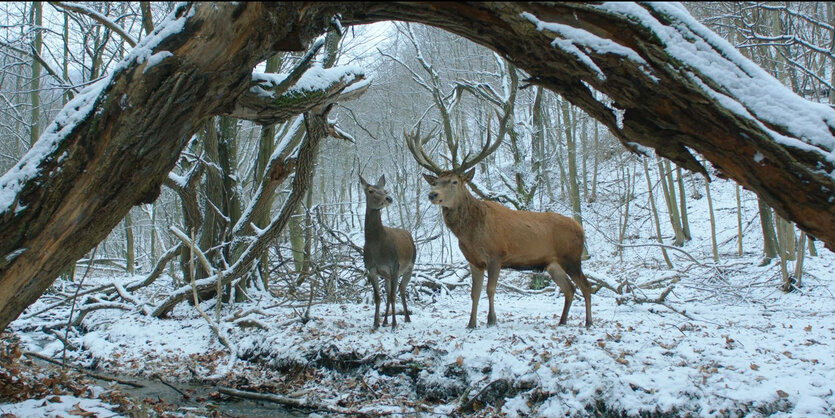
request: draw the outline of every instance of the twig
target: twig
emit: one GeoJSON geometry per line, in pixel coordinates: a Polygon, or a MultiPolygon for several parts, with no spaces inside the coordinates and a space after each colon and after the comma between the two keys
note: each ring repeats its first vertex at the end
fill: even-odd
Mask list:
{"type": "MultiPolygon", "coordinates": [[[[72,302],[70,313],[68,317],[67,322],[65,333],[65,340],[67,340],[70,327],[72,323],[72,317],[74,313],[76,301],[79,292],[82,286],[84,281],[88,275],[91,269],[92,263],[89,263],[87,267],[84,274],[81,279],[79,285],[76,289],[72,302]]],[[[62,352],[62,363],[65,363],[66,359],[66,345],[64,345],[62,352]]],[[[98,244],[94,249],[90,258],[91,260],[95,258],[96,251],[97,253],[98,244]]]]}
{"type": "MultiPolygon", "coordinates": [[[[126,286],[126,291],[134,291],[138,289],[149,285],[154,282],[163,271],[165,266],[179,251],[182,246],[181,242],[177,244],[164,253],[151,273],[142,282],[135,282],[126,286]]],[[[31,318],[36,316],[72,301],[72,298],[66,298],[58,302],[52,304],[40,310],[21,317],[23,319],[31,318]]],[[[113,283],[104,285],[95,287],[95,288],[77,293],[77,296],[84,296],[104,291],[107,294],[114,292],[113,283]]]]}
{"type": "MultiPolygon", "coordinates": [[[[301,399],[274,394],[243,391],[227,387],[218,387],[218,392],[228,395],[241,398],[259,400],[277,403],[294,407],[331,412],[340,414],[353,415],[371,415],[371,414],[345,408],[315,403],[307,399],[301,399]]],[[[380,415],[389,414],[386,412],[372,414],[375,415],[380,415]]]]}
{"type": "Polygon", "coordinates": [[[66,365],[64,362],[56,360],[41,354],[29,351],[23,351],[23,354],[30,357],[34,357],[53,364],[63,367],[70,367],[80,372],[97,379],[116,382],[125,385],[141,388],[146,387],[142,384],[119,378],[113,376],[109,376],[90,371],[82,367],[73,365],[66,365]]]}
{"type": "Polygon", "coordinates": [[[160,375],[155,373],[152,377],[156,378],[159,382],[177,392],[185,399],[187,400],[191,398],[189,395],[183,392],[174,386],[165,381],[160,375]]]}
{"type": "Polygon", "coordinates": [[[710,267],[710,266],[700,262],[694,257],[682,249],[675,246],[670,246],[670,245],[651,243],[653,244],[634,244],[630,245],[618,244],[616,243],[617,246],[624,248],[652,247],[661,247],[665,249],[675,250],[682,253],[695,263],[700,266],[705,267],[710,267]]]}
{"type": "MultiPolygon", "coordinates": [[[[190,248],[191,255],[189,258],[189,269],[190,281],[194,303],[196,309],[200,315],[207,323],[218,339],[227,349],[232,350],[231,346],[222,334],[216,324],[214,324],[206,313],[202,309],[199,305],[199,302],[195,280],[194,260],[196,252],[198,258],[201,262],[208,273],[213,274],[214,270],[203,252],[196,247],[192,239],[190,239],[181,231],[172,225],[169,230],[186,245],[190,248]]],[[[219,294],[215,296],[220,299],[222,295],[219,294]]]]}
{"type": "Polygon", "coordinates": [[[664,301],[666,298],[673,289],[673,286],[669,286],[656,298],[654,299],[639,297],[633,295],[633,302],[640,304],[648,303],[661,305],[672,311],[681,315],[691,320],[696,320],[690,316],[683,311],[680,311],[674,308],[664,301]]]}

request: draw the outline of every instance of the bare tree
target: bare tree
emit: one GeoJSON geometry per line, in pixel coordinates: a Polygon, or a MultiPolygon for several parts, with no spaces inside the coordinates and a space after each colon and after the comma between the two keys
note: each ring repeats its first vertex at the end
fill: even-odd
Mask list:
{"type": "Polygon", "coordinates": [[[282,50],[299,49],[324,30],[337,12],[347,24],[406,18],[446,29],[496,50],[530,76],[529,82],[554,90],[604,124],[629,149],[640,152],[639,145],[655,148],[659,154],[692,171],[706,172],[689,150],[702,154],[725,174],[758,193],[769,206],[830,246],[835,245],[835,210],[829,201],[835,180],[821,173],[832,171],[832,108],[810,105],[777,83],[677,7],[656,3],[636,6],[637,13],[607,5],[568,3],[541,5],[518,3],[427,4],[423,3],[314,3],[304,7],[258,3],[180,5],[164,23],[172,29],[146,38],[149,47],[127,55],[116,70],[84,94],[76,96],[38,140],[44,144],[6,174],[0,184],[6,199],[0,215],[0,260],[0,329],[4,327],[43,291],[66,264],[96,245],[122,218],[132,205],[152,201],[158,196],[160,184],[174,166],[187,141],[206,118],[213,115],[233,116],[261,122],[279,121],[308,110],[340,94],[346,83],[305,106],[280,106],[251,94],[253,66],[282,50]],[[672,38],[681,46],[722,64],[722,74],[734,73],[734,83],[692,60],[670,49],[660,40],[672,38]],[[780,95],[775,113],[762,112],[740,83],[780,95]],[[792,115],[800,111],[814,111],[803,126],[816,126],[814,132],[802,136],[792,115]],[[605,40],[610,47],[598,49],[582,40],[605,40]],[[595,98],[593,89],[606,95],[619,109],[595,98]],[[573,30],[585,31],[579,39],[567,34],[573,30]],[[286,21],[297,22],[291,27],[271,23],[286,21]]]}

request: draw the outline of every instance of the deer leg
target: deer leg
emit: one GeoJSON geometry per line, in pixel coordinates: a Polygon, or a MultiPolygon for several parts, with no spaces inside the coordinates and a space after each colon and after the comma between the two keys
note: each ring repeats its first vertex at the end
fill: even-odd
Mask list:
{"type": "Polygon", "coordinates": [[[471,300],[472,298],[471,316],[467,328],[476,329],[476,321],[478,305],[479,300],[483,284],[484,275],[484,271],[475,266],[470,264],[472,279],[471,300]]]}
{"type": "Polygon", "coordinates": [[[373,292],[373,297],[375,305],[374,324],[373,328],[375,329],[379,328],[380,324],[380,289],[379,285],[378,278],[374,273],[368,272],[367,277],[372,286],[373,292]]]}
{"type": "Polygon", "coordinates": [[[397,281],[398,277],[396,271],[390,275],[388,279],[389,287],[388,285],[387,304],[391,307],[392,327],[393,330],[396,326],[396,303],[397,281]]]}
{"type": "Polygon", "coordinates": [[[388,297],[389,289],[389,281],[387,277],[383,277],[383,282],[385,302],[385,312],[383,317],[383,321],[382,326],[388,326],[389,306],[389,301],[388,297]]]}
{"type": "Polygon", "coordinates": [[[406,293],[407,287],[410,281],[412,273],[412,268],[405,272],[401,280],[400,285],[400,293],[405,317],[404,321],[407,323],[411,322],[406,300],[406,293]]]}
{"type": "Polygon", "coordinates": [[[580,270],[572,279],[576,285],[580,288],[584,298],[586,313],[586,320],[585,324],[586,328],[590,328],[592,324],[591,303],[591,287],[588,282],[584,274],[580,270]]]}
{"type": "Polygon", "coordinates": [[[500,269],[500,265],[495,264],[491,264],[488,268],[487,294],[489,303],[488,322],[488,326],[492,326],[496,324],[496,316],[494,306],[494,297],[497,285],[497,281],[500,269]]]}
{"type": "Polygon", "coordinates": [[[567,319],[569,310],[574,297],[575,288],[569,279],[569,277],[563,269],[558,263],[551,263],[546,269],[551,277],[561,290],[563,292],[565,300],[562,314],[560,318],[559,325],[564,325],[567,319]]]}

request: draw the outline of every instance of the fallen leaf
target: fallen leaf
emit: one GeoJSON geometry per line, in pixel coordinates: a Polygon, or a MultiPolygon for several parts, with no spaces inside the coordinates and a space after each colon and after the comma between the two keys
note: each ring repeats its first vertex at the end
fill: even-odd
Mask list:
{"type": "Polygon", "coordinates": [[[759,370],[759,366],[756,364],[753,363],[749,365],[750,369],[754,370],[755,371],[759,370]]]}
{"type": "Polygon", "coordinates": [[[812,328],[811,325],[806,325],[808,326],[804,327],[804,331],[808,332],[811,331],[812,328]]]}
{"type": "Polygon", "coordinates": [[[456,365],[460,366],[459,367],[463,365],[463,356],[458,356],[456,360],[456,365]]]}
{"type": "Polygon", "coordinates": [[[781,398],[785,398],[789,396],[785,391],[781,390],[777,390],[776,392],[779,397],[781,398]]]}
{"type": "Polygon", "coordinates": [[[80,402],[75,404],[73,408],[69,411],[68,412],[69,414],[84,417],[94,417],[97,415],[93,412],[83,410],[80,406],[80,402]]]}

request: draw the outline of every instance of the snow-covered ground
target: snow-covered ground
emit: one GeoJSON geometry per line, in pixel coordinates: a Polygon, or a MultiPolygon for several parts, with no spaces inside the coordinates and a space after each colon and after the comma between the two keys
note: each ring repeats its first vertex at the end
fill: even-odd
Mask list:
{"type": "MultiPolygon", "coordinates": [[[[720,263],[712,263],[706,198],[688,200],[692,239],[682,251],[669,251],[675,268],[665,268],[658,246],[627,247],[620,259],[613,244],[619,214],[613,207],[615,183],[602,183],[599,202],[584,208],[590,259],[583,264],[588,276],[617,288],[621,284],[621,295],[604,286],[592,298],[594,327],[583,328],[583,298],[576,297],[567,326],[557,326],[563,299],[552,290],[527,291],[532,273],[502,271],[500,282],[517,288],[499,287],[496,298],[498,326],[486,327],[487,299],[482,293],[477,330],[465,329],[470,309],[469,284],[431,295],[412,291],[412,323],[398,322],[398,328],[372,330],[373,303],[314,303],[307,323],[299,319],[304,307],[277,306],[272,296],[256,292],[253,301],[223,307],[222,317],[241,315],[251,321],[221,322],[221,327],[234,349],[230,356],[192,306],[181,303],[167,320],[152,319],[137,312],[110,310],[91,312],[83,322],[83,333],[71,338],[78,348],[67,352],[71,360],[109,373],[148,376],[158,372],[170,381],[208,379],[215,384],[267,391],[358,412],[412,412],[444,415],[460,411],[482,415],[537,416],[645,414],[709,416],[827,416],[835,414],[835,333],[833,328],[835,255],[817,243],[819,257],[806,257],[802,288],[791,293],[780,292],[781,277],[776,261],[761,267],[761,243],[755,197],[743,192],[744,255],[736,255],[736,206],[733,183],[715,180],[711,185],[720,246],[720,263]],[[671,288],[662,304],[651,302],[671,288]]],[[[41,327],[67,318],[69,307],[59,307],[38,316],[15,321],[10,328],[27,349],[56,358],[64,346],[41,327]]],[[[626,245],[645,245],[653,242],[643,177],[637,179],[626,245]]],[[[170,289],[170,279],[162,278],[139,298],[151,301],[170,289]]],[[[0,411],[18,414],[29,404],[5,404],[0,411]]],[[[86,286],[111,282],[113,277],[87,278],[86,286]]],[[[48,306],[48,298],[42,298],[29,312],[48,306]]],[[[212,300],[202,306],[214,318],[212,300]]],[[[418,261],[432,258],[422,254],[418,261]]]]}
{"type": "Polygon", "coordinates": [[[21,418],[80,416],[92,416],[106,418],[122,416],[111,411],[114,406],[103,403],[97,399],[82,398],[64,395],[62,396],[52,396],[41,399],[30,399],[14,404],[10,404],[0,405],[0,415],[5,417],[9,414],[21,418]]]}

